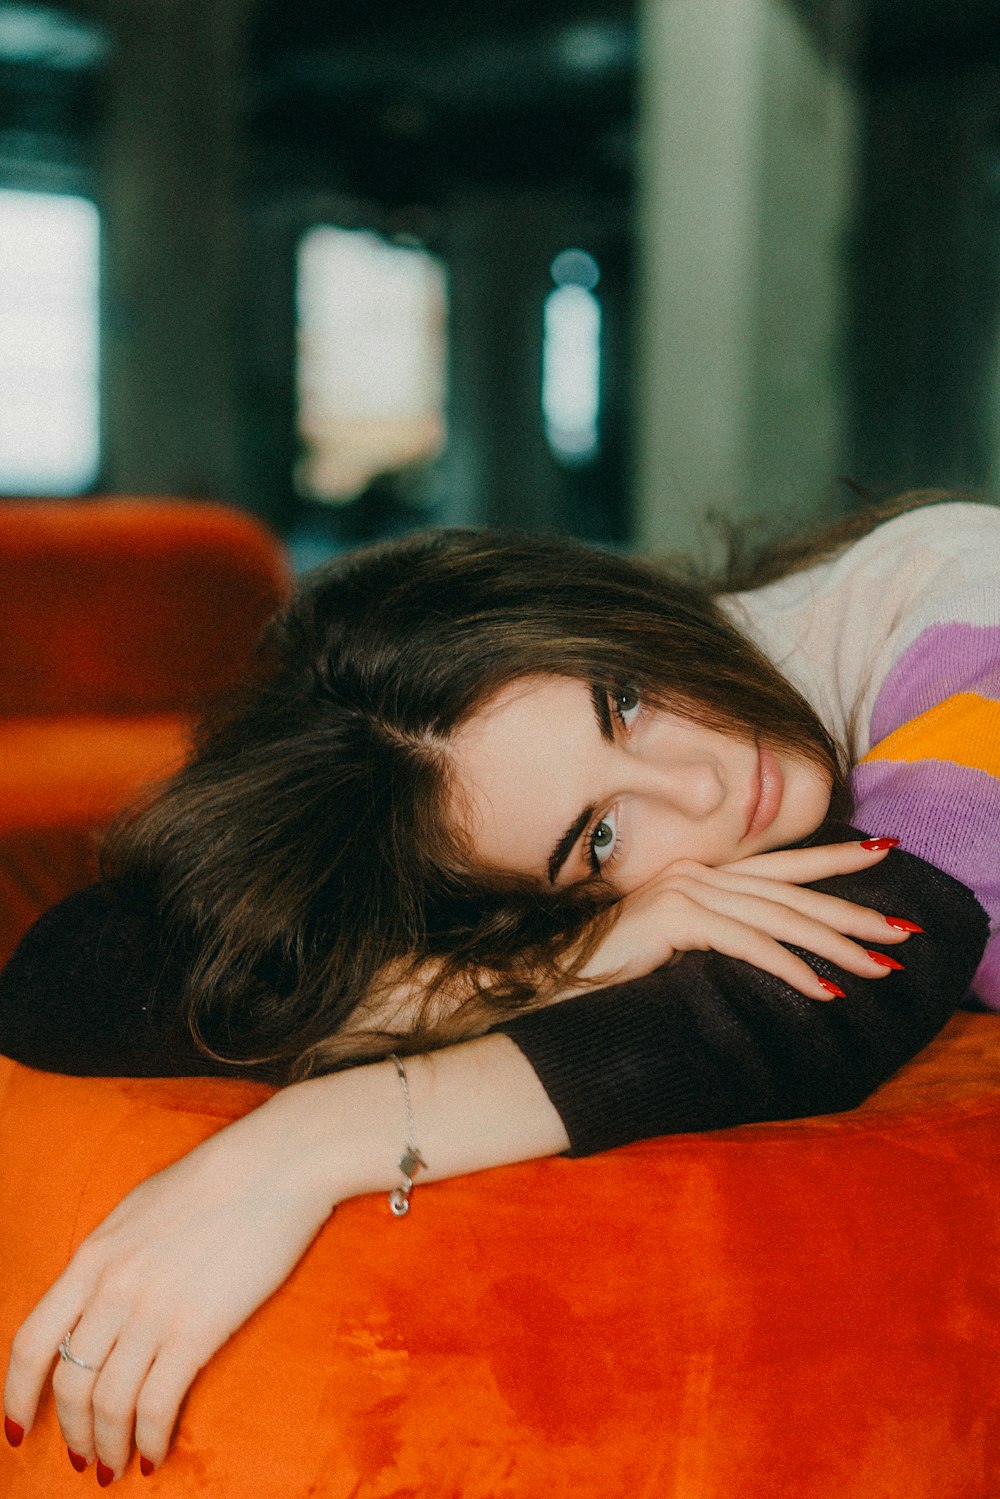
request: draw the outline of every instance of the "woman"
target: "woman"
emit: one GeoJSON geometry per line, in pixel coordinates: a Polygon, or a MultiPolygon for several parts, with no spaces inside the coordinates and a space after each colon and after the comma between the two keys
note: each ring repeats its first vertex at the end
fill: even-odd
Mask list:
{"type": "Polygon", "coordinates": [[[179,1402],[201,1365],[288,1273],[338,1200],[385,1187],[404,1211],[417,1172],[427,1179],[572,1148],[578,1154],[649,1134],[851,1106],[932,1036],[975,979],[981,998],[1000,1003],[984,905],[995,918],[996,785],[991,776],[998,676],[998,601],[985,559],[995,555],[1000,516],[961,505],[903,515],[831,559],[720,603],[619,560],[561,545],[449,534],[372,553],[315,585],[278,629],[278,664],[262,689],[209,733],[191,767],[121,836],[117,888],[85,893],[42,920],[5,975],[5,1049],[33,1064],[85,1071],[204,1072],[242,1066],[291,1083],[261,1108],[131,1194],[84,1245],[18,1335],[4,1392],[9,1438],[21,1441],[60,1342],[53,1387],[70,1452],[110,1483],[135,1443],[147,1468],[162,1462],[179,1402]],[[884,839],[839,841],[826,813],[844,800],[837,745],[851,742],[856,821],[884,839]],[[328,1072],[345,1062],[462,1038],[477,1038],[424,1057],[328,1072]],[[881,949],[905,943],[906,967],[881,949]],[[911,853],[884,854],[897,837],[911,853]]]}

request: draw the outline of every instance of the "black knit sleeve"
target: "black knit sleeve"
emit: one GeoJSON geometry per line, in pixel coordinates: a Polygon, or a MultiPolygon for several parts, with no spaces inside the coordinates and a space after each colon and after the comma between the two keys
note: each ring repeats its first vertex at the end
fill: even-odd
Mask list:
{"type": "Polygon", "coordinates": [[[176,1020],[176,990],[170,976],[159,963],[150,925],[141,915],[123,910],[105,886],[93,886],[71,896],[49,910],[30,928],[0,976],[0,1053],[35,1068],[81,1076],[157,1076],[202,1075],[225,1070],[200,1052],[176,1020]]]}
{"type": "MultiPolygon", "coordinates": [[[[848,998],[827,1003],[812,1002],[758,969],[713,953],[690,954],[642,980],[598,991],[507,1022],[496,1029],[511,1036],[534,1068],[566,1126],[573,1155],[589,1154],[640,1138],[842,1110],[856,1105],[933,1037],[965,996],[988,936],[987,916],[967,888],[923,861],[895,851],[871,871],[818,883],[815,887],[915,921],[926,929],[902,949],[905,970],[878,981],[859,980],[804,954],[816,969],[840,982],[848,998]]],[[[120,908],[104,887],[92,887],[53,907],[27,934],[0,977],[0,1052],[36,1068],[80,1075],[168,1076],[232,1074],[232,1069],[200,1053],[176,1022],[176,980],[161,969],[150,923],[120,908]]]]}
{"type": "Polygon", "coordinates": [[[713,953],[691,953],[643,979],[581,996],[517,1018],[495,1028],[513,1039],[534,1068],[565,1125],[574,1155],[585,1155],[643,1138],[845,1110],[855,1106],[932,1039],[965,997],[989,935],[987,917],[970,890],[934,867],[897,849],[873,869],[817,883],[814,888],[911,920],[926,929],[897,951],[905,970],[875,981],[856,978],[803,952],[813,969],[841,985],[848,997],[827,1003],[811,1001],[778,980],[742,962],[713,953]]]}

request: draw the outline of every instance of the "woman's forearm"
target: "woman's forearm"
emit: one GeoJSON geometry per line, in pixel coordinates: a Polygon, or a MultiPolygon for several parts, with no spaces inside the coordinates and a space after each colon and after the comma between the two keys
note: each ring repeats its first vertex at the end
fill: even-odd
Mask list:
{"type": "MultiPolygon", "coordinates": [[[[399,1160],[407,1141],[407,1116],[400,1079],[391,1060],[292,1084],[134,1189],[86,1240],[22,1326],[13,1344],[4,1393],[5,1415],[27,1436],[66,1327],[96,1368],[115,1356],[116,1400],[113,1415],[93,1420],[90,1381],[77,1387],[79,1410],[68,1396],[57,1402],[66,1440],[87,1462],[96,1456],[117,1476],[128,1462],[132,1441],[155,1468],[164,1460],[179,1406],[198,1371],[243,1322],[283,1283],[339,1201],[401,1185],[399,1160]],[[152,1370],[155,1395],[142,1397],[152,1370]]],[[[569,1143],[558,1117],[528,1064],[511,1041],[496,1035],[406,1063],[416,1141],[427,1163],[426,1180],[561,1151],[569,1143]]]]}
{"type": "MultiPolygon", "coordinates": [[[[644,1137],[851,1108],[931,1039],[960,1001],[982,951],[987,922],[971,893],[940,871],[909,856],[894,854],[876,869],[823,882],[829,892],[914,919],[925,931],[902,951],[904,970],[878,981],[836,971],[847,997],[827,1006],[804,998],[770,974],[717,954],[687,953],[677,964],[647,977],[530,1012],[482,1038],[407,1060],[416,1138],[428,1166],[424,1181],[564,1151],[584,1155],[644,1137]]],[[[392,1063],[379,1063],[293,1085],[266,1107],[286,1110],[296,1134],[294,1157],[320,1172],[331,1201],[396,1186],[407,1126],[402,1091],[392,1063]]]]}
{"type": "MultiPolygon", "coordinates": [[[[405,1061],[416,1139],[426,1165],[418,1181],[428,1181],[563,1152],[570,1145],[563,1123],[523,1053],[506,1036],[490,1035],[405,1061]]],[[[311,1191],[329,1191],[331,1208],[348,1197],[395,1188],[401,1181],[399,1162],[407,1138],[407,1117],[401,1083],[392,1061],[362,1066],[288,1086],[264,1106],[276,1129],[287,1130],[291,1158],[309,1179],[311,1191]]]]}

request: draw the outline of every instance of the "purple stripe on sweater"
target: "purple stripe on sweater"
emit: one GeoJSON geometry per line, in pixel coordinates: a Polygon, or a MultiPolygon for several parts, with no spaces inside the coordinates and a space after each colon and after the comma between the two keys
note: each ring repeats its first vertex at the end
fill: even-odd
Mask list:
{"type": "Polygon", "coordinates": [[[1000,858],[996,849],[1000,824],[1000,781],[987,773],[942,761],[931,760],[912,763],[878,761],[857,766],[851,776],[855,824],[873,836],[899,837],[902,848],[931,862],[971,888],[995,925],[1000,917],[1000,858]]]}
{"type": "Polygon", "coordinates": [[[1000,1009],[1000,859],[996,850],[1000,820],[1000,781],[986,773],[942,761],[906,763],[884,761],[858,765],[851,775],[855,825],[874,836],[897,836],[904,849],[929,861],[972,889],[990,918],[993,933],[971,988],[991,1008],[1000,1009]]]}
{"type": "Polygon", "coordinates": [[[1000,700],[1000,627],[953,623],[931,626],[918,637],[891,668],[878,695],[873,711],[869,741],[874,745],[904,723],[960,691],[977,692],[984,697],[1000,700]]]}

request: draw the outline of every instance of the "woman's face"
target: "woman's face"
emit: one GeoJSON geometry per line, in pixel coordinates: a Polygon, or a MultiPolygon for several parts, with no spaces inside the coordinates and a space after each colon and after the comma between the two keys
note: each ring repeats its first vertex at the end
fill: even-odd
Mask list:
{"type": "Polygon", "coordinates": [[[491,868],[532,876],[551,887],[562,887],[599,874],[625,895],[681,857],[714,866],[799,841],[819,827],[830,803],[830,776],[782,748],[710,729],[644,704],[630,688],[608,695],[573,679],[540,675],[512,683],[472,716],[450,740],[456,774],[456,812],[479,857],[491,868]]]}

